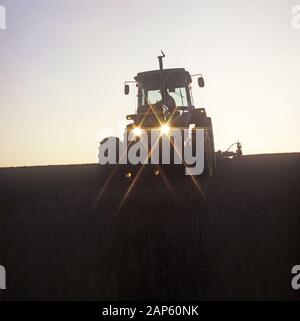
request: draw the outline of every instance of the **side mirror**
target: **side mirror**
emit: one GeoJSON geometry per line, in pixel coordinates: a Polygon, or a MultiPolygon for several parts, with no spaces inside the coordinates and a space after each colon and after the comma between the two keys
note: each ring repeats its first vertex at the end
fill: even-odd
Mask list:
{"type": "Polygon", "coordinates": [[[124,94],[127,95],[129,94],[130,88],[128,84],[125,84],[124,89],[124,94]]]}
{"type": "Polygon", "coordinates": [[[204,79],[202,76],[198,78],[198,83],[199,87],[203,88],[205,85],[204,79]]]}

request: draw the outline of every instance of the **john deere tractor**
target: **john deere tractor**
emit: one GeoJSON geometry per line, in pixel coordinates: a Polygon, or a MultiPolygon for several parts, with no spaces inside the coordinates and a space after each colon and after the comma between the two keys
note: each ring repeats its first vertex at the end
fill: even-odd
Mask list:
{"type": "Polygon", "coordinates": [[[164,54],[162,51],[162,55],[158,57],[159,63],[159,70],[148,71],[139,73],[134,77],[134,81],[126,81],[124,91],[127,96],[130,90],[130,83],[135,83],[138,89],[137,100],[137,112],[127,116],[127,120],[132,121],[127,126],[127,133],[133,132],[138,137],[142,129],[147,131],[155,128],[166,134],[174,128],[182,130],[189,129],[193,133],[197,129],[204,129],[204,173],[210,176],[214,174],[216,161],[215,156],[213,131],[211,118],[207,116],[204,108],[195,108],[192,95],[191,88],[192,78],[197,76],[198,83],[199,87],[204,87],[204,80],[201,74],[192,75],[183,68],[163,69],[163,62],[164,54]]]}
{"type": "MultiPolygon", "coordinates": [[[[174,129],[183,133],[190,132],[190,139],[186,140],[186,136],[183,137],[182,150],[186,144],[191,144],[192,153],[195,153],[196,148],[195,143],[196,141],[195,136],[198,129],[202,129],[202,143],[204,163],[204,170],[200,173],[210,176],[214,175],[216,161],[215,156],[213,131],[212,127],[211,118],[207,116],[204,108],[195,108],[191,90],[192,77],[197,77],[199,87],[204,87],[204,80],[201,74],[192,75],[183,68],[163,69],[163,63],[164,53],[160,56],[158,56],[159,64],[159,69],[151,71],[141,72],[134,77],[134,81],[125,81],[124,93],[128,96],[130,89],[130,84],[134,83],[137,88],[137,109],[135,114],[127,115],[128,124],[124,136],[124,142],[126,139],[126,154],[132,145],[138,140],[142,132],[148,135],[153,135],[153,130],[162,133],[158,138],[158,144],[164,136],[168,136],[171,143],[173,138],[171,134],[174,129]],[[134,136],[134,139],[128,139],[129,135],[134,136]]],[[[155,175],[159,175],[161,160],[161,153],[159,153],[160,157],[158,162],[150,162],[146,167],[151,168],[155,175]]],[[[171,168],[178,150],[174,150],[174,143],[170,153],[171,155],[170,160],[171,168]]],[[[133,177],[132,168],[126,172],[126,177],[133,177]]],[[[147,158],[151,158],[153,146],[151,144],[147,158]]],[[[183,162],[181,167],[187,168],[183,162]]],[[[117,151],[118,159],[121,155],[117,151]]],[[[151,138],[148,141],[150,146],[151,138]]]]}

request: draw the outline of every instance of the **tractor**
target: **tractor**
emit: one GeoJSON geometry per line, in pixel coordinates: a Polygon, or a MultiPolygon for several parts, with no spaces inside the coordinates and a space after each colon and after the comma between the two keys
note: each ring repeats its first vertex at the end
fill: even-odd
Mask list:
{"type": "MultiPolygon", "coordinates": [[[[139,139],[142,132],[150,133],[156,130],[160,132],[162,136],[166,136],[175,129],[179,130],[183,133],[189,131],[190,137],[188,142],[184,136],[183,138],[184,144],[190,144],[194,154],[195,152],[195,134],[198,128],[202,130],[204,157],[204,170],[200,173],[211,177],[214,174],[216,166],[216,159],[214,145],[214,139],[211,118],[207,116],[204,108],[196,108],[194,105],[191,88],[192,78],[197,77],[198,86],[202,88],[205,86],[204,80],[201,74],[190,75],[190,73],[183,68],[164,69],[163,64],[164,52],[158,57],[159,65],[159,69],[150,71],[140,72],[134,77],[134,81],[126,81],[124,84],[124,92],[127,96],[130,91],[130,84],[134,84],[137,88],[137,106],[136,113],[125,116],[129,122],[124,135],[124,140],[126,140],[126,150],[139,139]],[[135,141],[128,141],[128,135],[135,136],[135,141]]],[[[161,160],[161,156],[156,166],[152,166],[154,175],[159,175],[159,171],[161,160]]],[[[171,164],[177,151],[171,151],[171,164]]],[[[132,178],[132,170],[126,172],[126,177],[132,178]]],[[[148,156],[151,157],[151,149],[148,156]]],[[[172,142],[171,134],[169,138],[172,142]]],[[[183,167],[186,167],[183,162],[183,167]]]]}

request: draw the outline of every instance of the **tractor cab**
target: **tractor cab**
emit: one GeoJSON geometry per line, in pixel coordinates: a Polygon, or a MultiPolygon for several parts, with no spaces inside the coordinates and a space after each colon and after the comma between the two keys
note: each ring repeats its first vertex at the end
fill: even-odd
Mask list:
{"type": "MultiPolygon", "coordinates": [[[[188,126],[190,121],[191,112],[195,109],[192,97],[191,90],[192,76],[183,68],[164,69],[162,59],[164,58],[164,54],[158,57],[159,61],[159,70],[148,71],[139,73],[134,77],[134,81],[125,82],[125,95],[129,94],[129,83],[134,82],[138,88],[137,101],[137,113],[134,115],[128,115],[127,120],[133,120],[135,125],[139,125],[143,121],[143,127],[155,127],[162,123],[168,122],[169,125],[178,126],[188,126]]],[[[204,80],[202,75],[193,75],[196,76],[200,76],[198,79],[198,84],[200,87],[204,87],[204,80]]]]}
{"type": "Polygon", "coordinates": [[[184,68],[178,68],[174,69],[170,69],[150,71],[138,73],[136,77],[134,78],[138,87],[138,91],[137,112],[145,112],[149,105],[164,104],[172,112],[176,108],[193,107],[192,98],[190,90],[191,78],[190,74],[184,68]]]}

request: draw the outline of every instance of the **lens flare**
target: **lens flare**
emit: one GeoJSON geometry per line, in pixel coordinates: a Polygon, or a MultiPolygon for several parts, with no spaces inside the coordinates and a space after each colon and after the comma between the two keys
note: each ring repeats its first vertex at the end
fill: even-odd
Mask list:
{"type": "Polygon", "coordinates": [[[170,128],[167,124],[163,124],[160,129],[161,133],[166,135],[169,134],[170,130],[170,128]]]}
{"type": "Polygon", "coordinates": [[[139,137],[141,136],[142,132],[140,128],[139,127],[135,127],[133,130],[133,132],[134,136],[139,137]]]}

